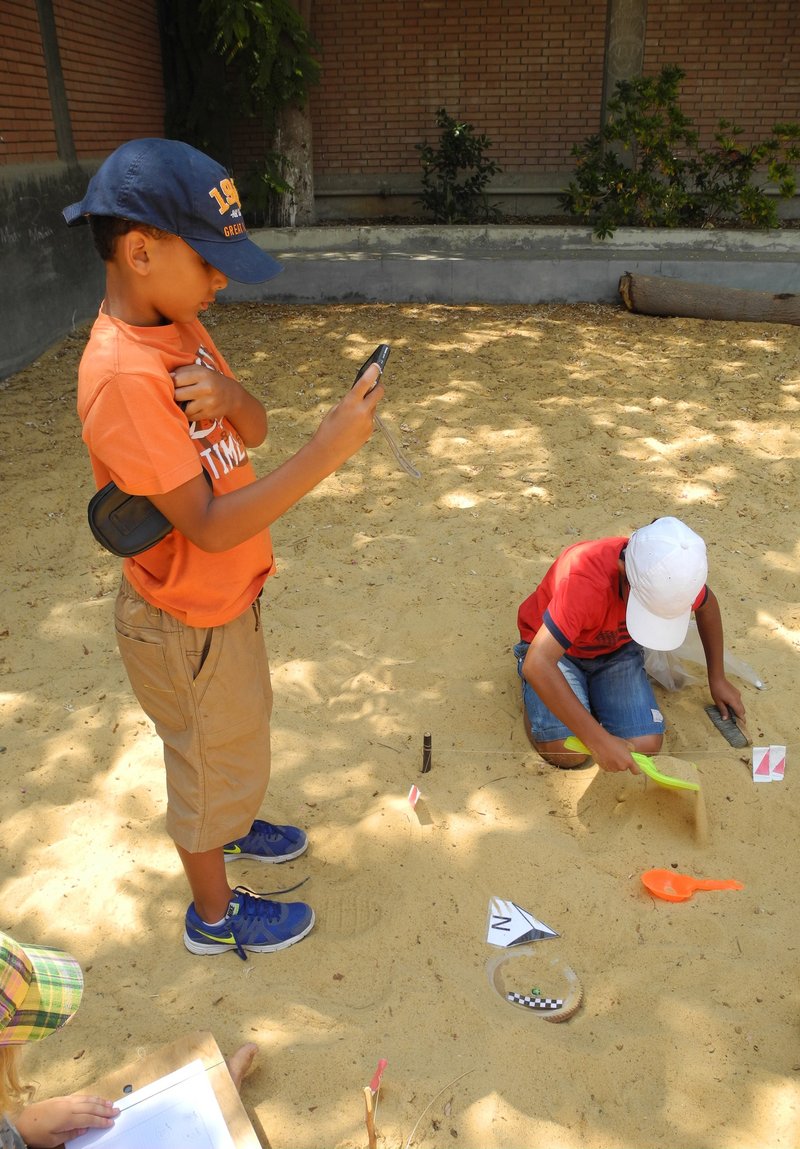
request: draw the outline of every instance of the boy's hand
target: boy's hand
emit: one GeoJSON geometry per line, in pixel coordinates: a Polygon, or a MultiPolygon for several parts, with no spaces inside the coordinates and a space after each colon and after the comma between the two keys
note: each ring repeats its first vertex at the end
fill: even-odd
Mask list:
{"type": "Polygon", "coordinates": [[[247,447],[255,447],[263,442],[267,432],[267,418],[263,405],[236,380],[214,370],[198,364],[179,366],[172,374],[175,385],[175,401],[185,405],[185,414],[190,421],[201,420],[221,420],[224,416],[233,425],[247,447]]]}
{"type": "Polygon", "coordinates": [[[741,718],[745,718],[745,709],[739,690],[725,678],[713,680],[709,679],[709,688],[714,702],[723,718],[731,717],[731,710],[733,715],[741,718]]]}
{"type": "Polygon", "coordinates": [[[175,400],[180,404],[186,404],[185,413],[190,420],[210,420],[221,419],[228,414],[235,389],[240,390],[240,383],[216,371],[197,364],[179,366],[172,374],[175,384],[175,400]]]}
{"type": "Polygon", "coordinates": [[[604,737],[590,747],[596,764],[603,770],[607,772],[620,772],[629,771],[635,775],[641,774],[641,770],[631,756],[631,744],[625,740],[604,732],[604,737]]]}
{"type": "Polygon", "coordinates": [[[109,1101],[98,1097],[81,1095],[71,1095],[34,1103],[25,1107],[13,1120],[23,1139],[31,1149],[52,1149],[79,1136],[91,1128],[108,1128],[114,1124],[113,1118],[121,1112],[109,1101]]]}
{"type": "Polygon", "coordinates": [[[338,404],[325,415],[312,439],[332,463],[331,472],[336,469],[359,450],[370,437],[374,428],[373,419],[379,400],[384,396],[384,388],[380,380],[380,372],[377,365],[372,365],[338,404]]]}

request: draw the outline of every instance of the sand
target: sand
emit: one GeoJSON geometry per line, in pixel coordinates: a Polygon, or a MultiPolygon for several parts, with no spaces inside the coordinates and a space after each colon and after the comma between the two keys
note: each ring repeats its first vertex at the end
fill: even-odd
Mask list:
{"type": "Polygon", "coordinates": [[[83,1089],[113,1067],[189,1030],[211,1028],[224,1051],[252,1039],[261,1051],[242,1097],[264,1142],[278,1149],[366,1146],[363,1091],[381,1058],[388,1059],[376,1115],[378,1146],[752,1149],[798,1145],[797,946],[797,719],[800,331],[787,326],[651,319],[611,306],[340,306],[304,308],[242,304],[215,307],[207,321],[241,379],[268,404],[272,434],[254,458],[262,474],[299,447],[378,341],[392,343],[383,415],[423,473],[417,482],[399,471],[380,436],[274,527],[278,572],[267,586],[266,628],[274,682],[273,773],[264,816],[308,828],[309,854],[280,868],[241,863],[231,877],[260,891],[284,890],[299,882],[319,921],[307,940],[275,955],[192,957],[180,941],[187,889],[164,825],[165,792],[158,740],[130,694],[113,639],[112,612],[120,562],[97,547],[84,521],[92,480],[74,408],[75,370],[88,329],[82,328],[2,386],[4,567],[2,614],[2,924],[21,939],[68,947],[86,967],[85,1001],[71,1025],[28,1051],[26,1067],[44,1095],[83,1089]],[[758,671],[766,690],[737,678],[756,743],[789,745],[785,781],[754,785],[748,751],[733,750],[707,720],[704,675],[678,692],[657,691],[670,725],[664,752],[698,767],[709,831],[699,834],[693,799],[635,778],[545,767],[525,740],[513,648],[517,607],[561,548],[578,538],[625,533],[660,514],[679,515],[706,538],[729,650],[758,671]],[[683,905],[654,900],[639,878],[653,866],[744,882],[744,890],[699,894],[683,905]],[[559,935],[505,951],[486,943],[491,899],[510,900],[559,935]],[[563,1025],[506,1002],[497,988],[566,996],[582,987],[582,1007],[563,1025]],[[432,732],[432,771],[420,774],[424,732],[432,732]],[[406,797],[415,782],[423,792],[416,812],[406,797]]]}

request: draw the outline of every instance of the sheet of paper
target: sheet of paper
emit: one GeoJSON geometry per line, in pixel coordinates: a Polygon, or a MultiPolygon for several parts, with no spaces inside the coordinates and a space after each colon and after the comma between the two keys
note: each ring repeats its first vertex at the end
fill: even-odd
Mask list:
{"type": "Polygon", "coordinates": [[[542,939],[559,937],[558,933],[509,900],[494,898],[490,900],[487,922],[487,943],[505,948],[542,939]]]}
{"type": "Polygon", "coordinates": [[[149,1146],[165,1149],[235,1149],[233,1140],[225,1122],[218,1102],[201,1061],[197,1060],[116,1101],[115,1105],[122,1110],[111,1129],[93,1130],[71,1142],[71,1149],[144,1149],[149,1146]]]}

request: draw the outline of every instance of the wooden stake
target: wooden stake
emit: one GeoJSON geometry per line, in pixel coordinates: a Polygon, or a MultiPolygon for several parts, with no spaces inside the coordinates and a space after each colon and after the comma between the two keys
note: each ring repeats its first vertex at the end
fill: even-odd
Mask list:
{"type": "Polygon", "coordinates": [[[368,1136],[369,1149],[377,1149],[377,1143],[374,1123],[373,1094],[369,1085],[364,1087],[364,1091],[366,1114],[366,1125],[368,1136]]]}

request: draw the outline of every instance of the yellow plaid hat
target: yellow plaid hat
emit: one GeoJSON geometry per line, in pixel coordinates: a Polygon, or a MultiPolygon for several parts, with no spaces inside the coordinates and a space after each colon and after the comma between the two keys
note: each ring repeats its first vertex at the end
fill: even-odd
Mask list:
{"type": "Polygon", "coordinates": [[[0,930],[0,1045],[19,1045],[46,1037],[66,1023],[78,1009],[83,990],[83,976],[79,963],[65,952],[47,947],[21,945],[0,930]]]}

